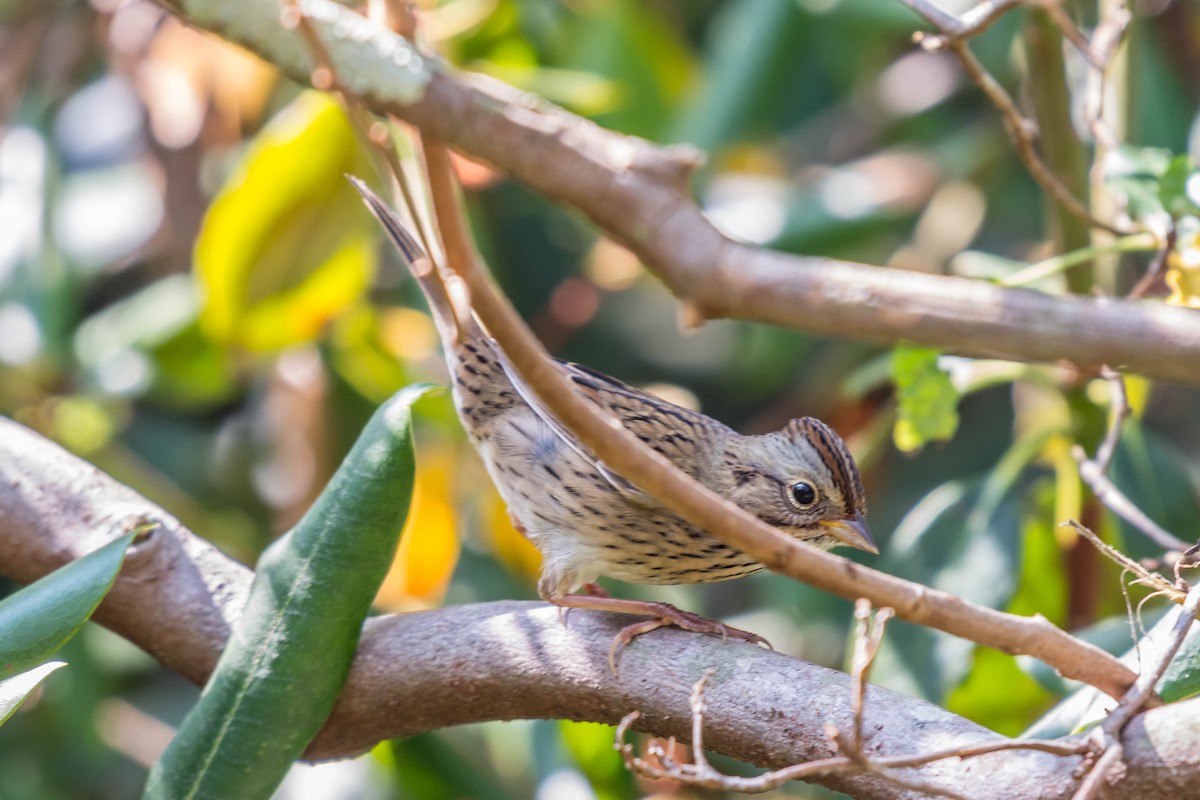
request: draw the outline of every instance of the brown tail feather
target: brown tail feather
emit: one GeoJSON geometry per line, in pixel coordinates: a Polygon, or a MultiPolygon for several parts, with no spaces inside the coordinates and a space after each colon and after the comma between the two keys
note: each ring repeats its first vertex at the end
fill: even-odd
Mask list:
{"type": "Polygon", "coordinates": [[[361,195],[372,214],[378,219],[393,244],[402,257],[426,298],[437,323],[445,336],[451,337],[453,341],[462,341],[468,337],[468,331],[464,330],[464,322],[457,313],[449,291],[441,275],[430,257],[407,229],[400,217],[361,180],[354,176],[346,175],[348,179],[361,195]]]}

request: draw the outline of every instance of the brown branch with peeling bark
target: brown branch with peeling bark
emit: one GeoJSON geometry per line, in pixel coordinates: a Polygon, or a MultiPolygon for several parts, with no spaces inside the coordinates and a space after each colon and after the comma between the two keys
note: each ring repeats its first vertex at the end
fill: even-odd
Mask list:
{"type": "MultiPolygon", "coordinates": [[[[616,615],[577,610],[564,627],[555,609],[533,602],[501,602],[373,618],[367,624],[350,677],[327,724],[308,752],[309,759],[340,758],[364,752],[382,740],[470,722],[527,718],[573,718],[615,724],[634,707],[644,712],[637,729],[687,741],[691,733],[687,688],[706,668],[716,667],[718,678],[707,691],[706,739],[708,748],[769,769],[830,756],[826,722],[848,730],[853,724],[851,676],[744,644],[667,629],[634,642],[625,651],[618,677],[607,666],[607,648],[624,620],[616,615]]],[[[154,656],[165,666],[199,684],[207,678],[244,603],[253,574],[186,530],[168,513],[26,428],[0,417],[0,574],[28,583],[115,538],[132,520],[157,520],[161,526],[131,554],[95,618],[154,656]]],[[[1199,776],[1194,757],[1200,743],[1194,720],[1200,709],[1200,699],[1165,706],[1134,716],[1121,734],[1127,773],[1108,793],[1111,800],[1188,795],[1199,776]]],[[[952,758],[905,771],[904,776],[957,790],[976,800],[1007,800],[1013,797],[1069,798],[1077,782],[1070,774],[1078,759],[1038,752],[993,753],[962,762],[952,758]]],[[[890,757],[927,755],[941,748],[1005,749],[1010,741],[926,702],[871,687],[870,724],[890,757]]],[[[869,776],[829,775],[819,782],[862,798],[913,800],[918,796],[869,776]]]]}
{"type": "MultiPolygon", "coordinates": [[[[430,77],[419,99],[398,100],[392,62],[376,48],[331,48],[330,60],[373,112],[393,114],[450,146],[499,167],[549,197],[572,206],[639,255],[673,291],[703,318],[733,317],[760,321],[827,335],[882,342],[906,341],[937,346],[958,354],[1028,361],[1068,362],[1089,373],[1106,363],[1154,377],[1200,384],[1200,320],[1195,311],[1152,303],[1078,297],[1053,297],[1027,290],[1006,289],[970,279],[905,272],[831,259],[791,256],[737,243],[718,233],[687,193],[687,177],[700,158],[691,148],[659,147],[637,138],[613,133],[482,75],[454,73],[423,56],[430,77]]],[[[230,0],[227,16],[209,16],[196,9],[223,5],[213,0],[155,0],[187,21],[244,45],[301,82],[307,83],[314,63],[300,33],[266,25],[234,26],[228,18],[277,16],[276,0],[230,0]]],[[[361,16],[323,0],[305,0],[304,6],[325,9],[314,26],[328,48],[341,19],[371,27],[361,16]]],[[[379,37],[393,35],[376,25],[379,37]]]]}

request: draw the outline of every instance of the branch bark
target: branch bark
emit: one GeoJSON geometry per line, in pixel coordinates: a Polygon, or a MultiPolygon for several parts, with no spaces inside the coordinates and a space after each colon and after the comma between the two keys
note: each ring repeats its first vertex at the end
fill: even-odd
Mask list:
{"type": "MultiPolygon", "coordinates": [[[[567,627],[560,624],[557,609],[533,602],[498,602],[370,619],[350,678],[329,722],[307,753],[312,760],[345,757],[363,752],[381,740],[469,722],[526,718],[566,718],[614,724],[632,710],[642,711],[639,729],[687,741],[689,731],[688,689],[706,668],[717,669],[707,697],[706,736],[711,749],[773,769],[832,753],[825,725],[853,726],[853,682],[850,676],[741,643],[670,630],[650,633],[624,648],[617,677],[608,669],[607,649],[623,620],[615,615],[575,610],[567,627]]],[[[0,573],[28,583],[111,539],[130,525],[153,519],[161,525],[130,557],[95,618],[155,656],[165,666],[200,684],[210,673],[245,599],[253,574],[186,530],[165,511],[29,430],[0,417],[0,573]]],[[[1109,797],[1185,796],[1200,774],[1195,757],[1200,741],[1194,722],[1200,699],[1158,708],[1134,718],[1122,735],[1128,771],[1109,797]]],[[[1071,774],[1079,759],[1032,752],[1005,752],[961,762],[953,759],[902,773],[916,781],[934,783],[980,800],[1014,797],[1068,798],[1078,782],[1071,774]]],[[[872,686],[866,704],[867,752],[873,757],[913,754],[998,741],[1003,738],[933,705],[872,686]]],[[[917,796],[872,776],[829,776],[827,785],[862,797],[908,799],[917,796]]]]}
{"type": "MultiPolygon", "coordinates": [[[[700,155],[688,147],[659,147],[640,139],[613,133],[486,76],[453,73],[425,55],[397,70],[400,37],[327,0],[302,0],[298,6],[311,18],[337,74],[372,110],[401,117],[432,137],[501,168],[547,196],[574,207],[639,255],[700,318],[733,317],[786,326],[814,333],[881,342],[908,341],[936,346],[963,355],[1071,363],[1091,373],[1104,364],[1183,383],[1200,383],[1200,319],[1193,310],[1102,298],[1057,297],[960,278],[907,272],[824,258],[793,256],[736,243],[715,230],[689,196],[686,182],[700,155]]],[[[301,83],[308,83],[314,66],[309,48],[300,33],[278,25],[278,0],[155,0],[188,22],[246,46],[301,83]]]]}

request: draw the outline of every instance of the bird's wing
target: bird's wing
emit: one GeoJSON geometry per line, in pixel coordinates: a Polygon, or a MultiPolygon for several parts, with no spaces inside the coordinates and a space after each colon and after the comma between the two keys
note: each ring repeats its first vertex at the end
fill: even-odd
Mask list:
{"type": "Polygon", "coordinates": [[[682,407],[582,365],[559,362],[566,376],[582,395],[622,422],[623,426],[643,442],[693,477],[698,477],[706,442],[714,440],[715,434],[729,432],[729,428],[709,417],[682,407]]]}
{"type": "MultiPolygon", "coordinates": [[[[563,374],[583,396],[620,421],[627,430],[693,477],[699,477],[699,469],[704,462],[700,457],[704,442],[727,428],[715,420],[647,393],[604,374],[581,365],[555,360],[563,374]]],[[[493,345],[504,370],[522,398],[563,441],[588,462],[618,491],[630,501],[646,506],[657,507],[659,503],[627,479],[611,470],[546,408],[517,373],[498,346],[493,345]]]]}

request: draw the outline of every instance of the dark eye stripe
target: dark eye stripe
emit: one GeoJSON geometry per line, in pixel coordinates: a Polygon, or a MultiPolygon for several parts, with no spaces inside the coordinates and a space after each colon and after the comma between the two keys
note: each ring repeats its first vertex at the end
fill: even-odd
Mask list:
{"type": "Polygon", "coordinates": [[[833,476],[845,500],[845,514],[850,515],[865,509],[865,493],[857,467],[841,438],[825,424],[811,417],[806,417],[799,421],[803,431],[816,450],[823,463],[833,476]]]}

